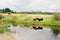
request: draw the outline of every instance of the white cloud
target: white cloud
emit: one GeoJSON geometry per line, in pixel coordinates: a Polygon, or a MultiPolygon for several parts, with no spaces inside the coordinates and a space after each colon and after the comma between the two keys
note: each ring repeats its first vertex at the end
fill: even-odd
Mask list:
{"type": "Polygon", "coordinates": [[[7,7],[17,11],[60,11],[60,0],[0,0],[0,8],[7,8],[7,7]]]}

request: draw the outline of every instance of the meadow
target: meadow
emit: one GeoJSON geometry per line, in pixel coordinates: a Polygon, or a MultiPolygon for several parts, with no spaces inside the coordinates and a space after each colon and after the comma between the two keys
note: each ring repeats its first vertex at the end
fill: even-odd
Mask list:
{"type": "Polygon", "coordinates": [[[54,16],[55,15],[49,15],[37,14],[10,14],[12,15],[6,14],[2,14],[1,12],[0,17],[0,33],[1,33],[9,31],[8,28],[8,26],[12,24],[13,26],[17,26],[18,25],[24,28],[27,27],[34,26],[32,25],[39,26],[49,28],[60,28],[60,21],[55,21],[54,16]],[[33,18],[43,18],[43,21],[33,21],[33,18]]]}

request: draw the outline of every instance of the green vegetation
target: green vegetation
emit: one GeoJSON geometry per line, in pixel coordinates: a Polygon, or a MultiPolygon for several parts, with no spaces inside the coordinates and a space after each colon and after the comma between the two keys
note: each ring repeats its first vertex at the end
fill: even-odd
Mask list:
{"type": "Polygon", "coordinates": [[[42,11],[34,12],[36,11],[28,12],[17,12],[9,8],[3,8],[5,9],[0,9],[0,13],[10,13],[21,14],[49,14],[49,15],[53,13],[50,12],[40,12],[42,11]]]}
{"type": "Polygon", "coordinates": [[[0,33],[4,33],[4,29],[2,28],[0,28],[0,33]]]}
{"type": "MultiPolygon", "coordinates": [[[[2,33],[6,31],[10,31],[8,29],[8,27],[11,23],[13,26],[20,25],[22,27],[29,27],[33,25],[46,27],[55,28],[59,28],[60,26],[60,21],[54,21],[56,16],[57,16],[59,15],[54,15],[56,14],[49,16],[44,15],[42,16],[44,20],[39,22],[40,21],[34,21],[33,22],[32,17],[33,16],[34,17],[35,14],[32,14],[34,15],[30,14],[20,14],[16,15],[18,14],[15,15],[13,14],[9,16],[8,14],[7,16],[3,14],[0,14],[2,17],[2,19],[0,19],[0,26],[1,24],[0,29],[0,33],[2,33]],[[32,15],[31,17],[30,15],[31,15],[32,15]]],[[[60,19],[60,15],[58,18],[58,20],[60,20],[59,17],[60,19]]],[[[36,16],[37,18],[39,14],[36,16]]],[[[39,16],[40,18],[41,16],[42,15],[39,16]]]]}
{"type": "Polygon", "coordinates": [[[56,21],[60,21],[60,13],[55,13],[54,16],[54,20],[56,21]]]}
{"type": "Polygon", "coordinates": [[[13,26],[16,26],[19,25],[19,26],[24,28],[24,27],[30,27],[30,26],[35,25],[35,26],[42,26],[43,27],[51,28],[54,35],[57,36],[60,33],[60,13],[57,12],[54,12],[52,13],[52,12],[41,12],[40,10],[39,12],[14,12],[13,10],[10,9],[10,8],[0,9],[0,33],[3,33],[9,31],[8,26],[12,24],[13,26]],[[33,18],[32,17],[35,17],[36,18],[38,17],[38,18],[41,18],[42,17],[44,20],[39,22],[39,21],[34,21],[32,20],[33,18]],[[14,13],[13,15],[12,13],[14,13]],[[8,14],[5,13],[8,13],[8,14]],[[9,15],[8,14],[9,14],[9,15]],[[11,14],[11,15],[10,15],[11,14]]]}
{"type": "Polygon", "coordinates": [[[9,8],[3,8],[5,9],[0,9],[0,13],[10,13],[8,12],[14,13],[14,11],[9,8]]]}

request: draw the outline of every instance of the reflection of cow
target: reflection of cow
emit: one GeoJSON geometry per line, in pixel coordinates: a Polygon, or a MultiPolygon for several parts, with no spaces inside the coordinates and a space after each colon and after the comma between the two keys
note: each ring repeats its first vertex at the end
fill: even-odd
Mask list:
{"type": "Polygon", "coordinates": [[[42,18],[35,18],[32,20],[37,21],[35,20],[41,21],[44,19],[42,18]]]}
{"type": "Polygon", "coordinates": [[[32,29],[36,30],[40,29],[44,29],[41,27],[37,27],[33,26],[32,29]]]}
{"type": "Polygon", "coordinates": [[[37,28],[33,26],[32,29],[37,30],[39,30],[37,28]]]}
{"type": "Polygon", "coordinates": [[[38,29],[44,29],[42,27],[38,27],[38,29]]]}

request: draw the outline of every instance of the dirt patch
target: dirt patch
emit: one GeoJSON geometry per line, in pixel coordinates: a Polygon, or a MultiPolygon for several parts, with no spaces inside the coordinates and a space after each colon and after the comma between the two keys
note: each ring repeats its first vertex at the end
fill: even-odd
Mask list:
{"type": "Polygon", "coordinates": [[[7,32],[9,33],[5,32],[7,33],[0,34],[0,40],[16,40],[13,33],[7,32]]]}

